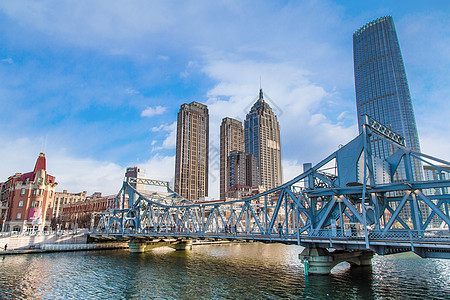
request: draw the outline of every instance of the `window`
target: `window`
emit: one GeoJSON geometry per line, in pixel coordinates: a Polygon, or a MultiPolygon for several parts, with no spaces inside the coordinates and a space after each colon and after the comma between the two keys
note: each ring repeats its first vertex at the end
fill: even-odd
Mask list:
{"type": "Polygon", "coordinates": [[[21,219],[21,213],[17,213],[17,215],[16,219],[19,220],[21,219]]]}
{"type": "Polygon", "coordinates": [[[23,201],[19,201],[18,206],[19,207],[23,207],[23,201]]]}
{"type": "Polygon", "coordinates": [[[24,196],[25,194],[25,190],[23,187],[21,190],[20,196],[24,196]]]}

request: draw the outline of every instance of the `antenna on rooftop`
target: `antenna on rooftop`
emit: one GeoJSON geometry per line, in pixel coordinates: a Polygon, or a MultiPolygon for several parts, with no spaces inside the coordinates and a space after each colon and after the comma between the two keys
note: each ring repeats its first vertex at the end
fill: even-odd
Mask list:
{"type": "Polygon", "coordinates": [[[41,152],[41,153],[45,153],[46,143],[47,139],[47,135],[44,135],[46,136],[42,139],[41,152]]]}

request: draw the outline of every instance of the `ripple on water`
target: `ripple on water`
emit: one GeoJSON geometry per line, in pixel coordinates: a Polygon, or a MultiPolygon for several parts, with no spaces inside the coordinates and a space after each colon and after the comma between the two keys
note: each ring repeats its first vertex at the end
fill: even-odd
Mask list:
{"type": "Polygon", "coordinates": [[[403,299],[425,298],[446,299],[450,293],[450,261],[433,259],[421,259],[412,254],[405,254],[382,257],[376,255],[373,260],[373,267],[357,268],[352,269],[345,263],[336,267],[330,276],[303,276],[303,266],[297,258],[302,249],[297,246],[251,243],[253,244],[211,245],[194,247],[193,251],[174,251],[166,249],[139,254],[132,254],[124,250],[112,251],[60,253],[4,257],[0,262],[0,298],[13,299],[254,299],[304,298],[309,299],[403,299]]]}

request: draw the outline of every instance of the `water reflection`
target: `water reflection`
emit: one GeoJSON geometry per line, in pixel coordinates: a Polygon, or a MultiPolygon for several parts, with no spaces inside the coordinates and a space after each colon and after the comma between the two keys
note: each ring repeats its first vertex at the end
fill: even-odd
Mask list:
{"type": "Polygon", "coordinates": [[[183,299],[230,299],[245,298],[271,299],[288,298],[335,299],[426,298],[445,299],[450,291],[450,261],[434,259],[421,259],[412,254],[405,254],[382,257],[374,256],[373,267],[351,268],[345,263],[337,265],[330,276],[304,276],[303,266],[298,257],[302,247],[274,244],[255,244],[195,246],[193,251],[174,251],[168,248],[140,254],[132,254],[127,251],[79,252],[4,257],[0,262],[0,298],[21,299],[88,299],[140,299],[144,298],[183,299]]]}

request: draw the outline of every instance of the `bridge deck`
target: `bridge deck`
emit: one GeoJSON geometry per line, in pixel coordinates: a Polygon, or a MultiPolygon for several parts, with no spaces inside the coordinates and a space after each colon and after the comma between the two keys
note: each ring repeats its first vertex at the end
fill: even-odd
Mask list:
{"type": "MultiPolygon", "coordinates": [[[[118,239],[123,240],[142,239],[146,240],[171,238],[180,239],[215,239],[255,241],[267,243],[273,243],[296,244],[303,246],[309,246],[313,244],[318,246],[330,248],[361,249],[366,249],[365,237],[361,235],[353,236],[313,236],[305,235],[263,234],[239,232],[235,233],[223,232],[206,233],[184,232],[156,232],[144,233],[140,232],[136,233],[97,233],[92,232],[90,236],[103,239],[118,239]]],[[[450,253],[450,237],[446,235],[444,236],[432,236],[409,234],[396,234],[396,236],[379,236],[375,233],[371,233],[368,240],[370,246],[377,247],[385,247],[406,249],[408,248],[413,251],[417,248],[426,248],[432,250],[445,251],[450,253]]]]}

